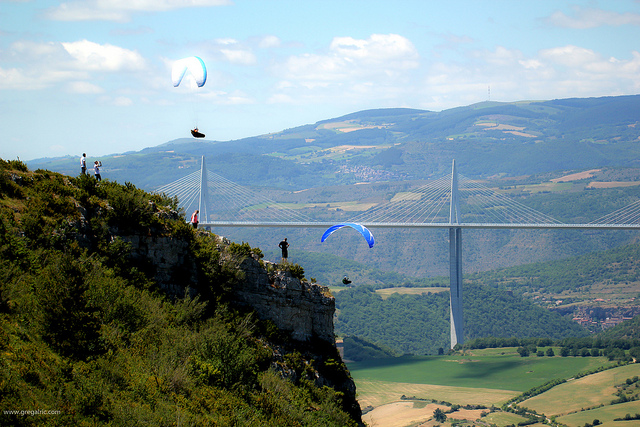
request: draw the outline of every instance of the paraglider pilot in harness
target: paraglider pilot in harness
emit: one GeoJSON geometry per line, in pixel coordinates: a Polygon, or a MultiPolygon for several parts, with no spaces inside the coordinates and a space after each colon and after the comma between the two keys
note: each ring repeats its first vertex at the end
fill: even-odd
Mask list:
{"type": "Polygon", "coordinates": [[[191,133],[193,137],[198,138],[204,138],[205,136],[205,134],[201,133],[197,127],[195,129],[191,130],[191,133]]]}
{"type": "Polygon", "coordinates": [[[348,285],[352,283],[349,279],[348,276],[344,276],[343,280],[342,278],[342,282],[344,285],[348,285]]]}

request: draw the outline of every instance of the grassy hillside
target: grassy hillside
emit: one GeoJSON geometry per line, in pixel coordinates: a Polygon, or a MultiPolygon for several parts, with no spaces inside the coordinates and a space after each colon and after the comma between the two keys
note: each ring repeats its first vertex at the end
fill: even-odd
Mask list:
{"type": "Polygon", "coordinates": [[[360,421],[359,407],[334,385],[349,379],[334,346],[298,343],[246,310],[239,310],[233,303],[233,285],[244,278],[239,266],[243,258],[260,250],[237,244],[219,246],[209,233],[196,232],[175,212],[176,200],[146,193],[129,183],[123,185],[105,180],[99,183],[88,175],[72,178],[46,171],[30,172],[21,162],[0,162],[0,424],[21,426],[118,425],[244,425],[281,426],[285,425],[354,426],[360,421]],[[195,273],[198,296],[188,292],[170,298],[156,279],[156,265],[131,258],[131,246],[122,237],[126,234],[170,239],[177,249],[184,242],[194,265],[182,269],[178,263],[167,273],[175,286],[195,285],[189,278],[195,273]]]}

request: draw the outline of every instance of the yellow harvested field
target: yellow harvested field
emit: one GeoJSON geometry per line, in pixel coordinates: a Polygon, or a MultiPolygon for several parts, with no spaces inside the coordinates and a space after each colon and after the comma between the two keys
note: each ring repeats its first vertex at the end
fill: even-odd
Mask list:
{"type": "Polygon", "coordinates": [[[402,401],[390,403],[379,407],[363,415],[363,421],[369,426],[400,427],[408,426],[427,421],[433,417],[433,413],[438,407],[443,411],[450,410],[447,406],[432,404],[421,407],[423,405],[417,405],[412,401],[402,401]]]}
{"type": "Polygon", "coordinates": [[[524,132],[516,131],[504,131],[505,133],[509,133],[518,136],[520,136],[532,138],[536,137],[536,135],[530,134],[524,132]]]}
{"type": "Polygon", "coordinates": [[[341,153],[345,152],[349,150],[358,149],[363,149],[382,148],[386,148],[386,146],[384,147],[380,146],[376,146],[352,145],[339,145],[341,146],[337,146],[329,148],[327,150],[333,153],[341,153]]]}
{"type": "Polygon", "coordinates": [[[636,186],[640,185],[640,182],[635,181],[629,182],[628,181],[624,182],[611,181],[609,182],[592,182],[586,187],[589,188],[608,188],[627,187],[636,186]]]}
{"type": "Polygon", "coordinates": [[[584,172],[575,173],[567,175],[557,178],[550,180],[555,183],[560,182],[567,182],[590,178],[597,172],[602,171],[599,169],[592,169],[594,170],[582,171],[584,172]]]}
{"type": "Polygon", "coordinates": [[[605,404],[609,404],[615,397],[616,391],[615,386],[624,383],[628,377],[640,376],[640,364],[631,364],[590,375],[561,384],[542,394],[524,401],[521,405],[547,415],[564,415],[605,404]]]}
{"type": "Polygon", "coordinates": [[[395,293],[401,294],[418,295],[429,292],[433,293],[446,292],[450,290],[446,287],[395,287],[393,288],[385,288],[376,290],[376,293],[380,295],[384,298],[386,298],[395,293]]]}
{"type": "Polygon", "coordinates": [[[515,391],[478,388],[473,388],[393,382],[370,380],[357,380],[357,386],[358,400],[363,408],[368,406],[377,407],[400,400],[402,395],[424,399],[434,399],[440,401],[445,401],[460,405],[473,404],[489,406],[493,404],[500,405],[520,393],[515,391]]]}
{"type": "Polygon", "coordinates": [[[346,133],[358,130],[378,128],[379,129],[386,128],[386,126],[377,125],[375,126],[371,125],[373,126],[357,126],[345,128],[338,128],[337,130],[341,132],[346,133]]]}
{"type": "Polygon", "coordinates": [[[522,127],[504,124],[498,124],[494,122],[483,122],[479,123],[476,123],[477,126],[483,126],[487,128],[491,128],[491,130],[502,130],[517,131],[521,131],[525,129],[525,127],[522,127]]]}

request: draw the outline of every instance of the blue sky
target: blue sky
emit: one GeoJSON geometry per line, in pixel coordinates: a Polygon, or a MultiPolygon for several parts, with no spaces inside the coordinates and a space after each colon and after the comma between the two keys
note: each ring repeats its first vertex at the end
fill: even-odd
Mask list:
{"type": "Polygon", "coordinates": [[[187,136],[196,123],[209,140],[230,140],[269,133],[370,108],[407,107],[438,111],[483,101],[509,101],[640,94],[640,2],[632,0],[587,1],[503,0],[484,1],[376,0],[108,0],[58,1],[0,0],[0,158],[25,160],[87,153],[89,158],[140,149],[187,136]],[[171,86],[171,66],[175,60],[194,55],[201,57],[208,66],[208,82],[199,90],[171,86]]]}

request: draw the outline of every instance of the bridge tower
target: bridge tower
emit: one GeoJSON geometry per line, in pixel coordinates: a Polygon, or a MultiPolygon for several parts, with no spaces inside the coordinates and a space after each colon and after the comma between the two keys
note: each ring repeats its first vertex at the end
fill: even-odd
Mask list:
{"type": "Polygon", "coordinates": [[[199,201],[199,205],[198,209],[200,212],[199,219],[200,217],[200,222],[208,222],[209,218],[207,208],[209,204],[208,195],[209,195],[208,186],[207,171],[206,169],[205,158],[206,157],[202,156],[201,165],[200,188],[199,201]]]}
{"type": "Polygon", "coordinates": [[[450,243],[449,247],[450,263],[450,331],[451,341],[450,346],[453,350],[456,344],[463,344],[464,340],[463,325],[462,284],[462,267],[461,263],[462,253],[461,227],[453,227],[460,223],[460,213],[458,195],[458,182],[455,161],[453,159],[452,172],[449,229],[450,243]]]}

